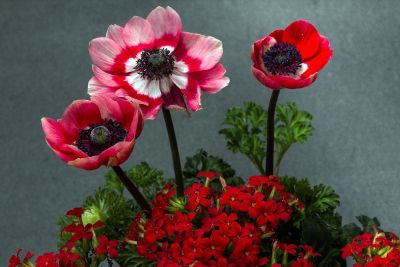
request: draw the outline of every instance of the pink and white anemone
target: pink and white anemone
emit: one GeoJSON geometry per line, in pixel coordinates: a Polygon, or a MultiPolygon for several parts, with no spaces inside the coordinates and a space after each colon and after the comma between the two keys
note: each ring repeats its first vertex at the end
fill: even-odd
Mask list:
{"type": "Polygon", "coordinates": [[[93,96],[91,100],[77,100],[67,107],[60,119],[56,120],[49,118],[41,118],[42,126],[47,143],[57,156],[69,165],[88,170],[93,170],[98,168],[103,165],[108,166],[118,166],[128,159],[134,147],[136,138],[140,135],[143,127],[143,116],[141,111],[137,104],[122,98],[117,97],[93,96]]]}
{"type": "Polygon", "coordinates": [[[128,97],[139,103],[146,119],[154,119],[161,107],[196,111],[201,109],[201,90],[213,95],[229,84],[229,78],[224,76],[225,70],[220,60],[223,53],[222,42],[214,37],[182,31],[182,24],[178,13],[170,7],[158,7],[150,12],[146,19],[136,16],[130,19],[124,27],[113,25],[109,26],[105,37],[95,38],[89,43],[89,51],[93,64],[93,71],[94,75],[90,80],[88,86],[88,95],[115,95],[128,97]]]}

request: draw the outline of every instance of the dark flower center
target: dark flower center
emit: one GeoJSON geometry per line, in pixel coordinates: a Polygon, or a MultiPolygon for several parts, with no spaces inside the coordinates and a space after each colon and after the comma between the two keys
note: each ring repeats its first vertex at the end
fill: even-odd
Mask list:
{"type": "Polygon", "coordinates": [[[107,119],[102,123],[94,124],[90,124],[87,129],[81,130],[79,138],[76,142],[76,146],[81,150],[90,156],[94,156],[100,154],[101,152],[117,143],[124,140],[128,132],[122,127],[121,123],[115,121],[111,119],[107,119]]]}
{"type": "Polygon", "coordinates": [[[164,49],[156,49],[146,50],[142,52],[140,60],[138,58],[135,68],[142,78],[145,78],[149,80],[158,79],[171,75],[173,71],[175,60],[174,58],[168,49],[162,48],[164,49]]]}
{"type": "Polygon", "coordinates": [[[281,75],[296,74],[296,71],[301,67],[302,61],[301,55],[294,45],[286,43],[277,43],[270,48],[263,56],[263,61],[264,65],[269,72],[274,75],[281,75]]]}

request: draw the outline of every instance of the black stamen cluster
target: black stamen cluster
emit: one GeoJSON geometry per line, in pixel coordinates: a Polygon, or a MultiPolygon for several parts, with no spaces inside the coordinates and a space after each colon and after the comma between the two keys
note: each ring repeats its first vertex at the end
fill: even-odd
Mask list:
{"type": "Polygon", "coordinates": [[[164,49],[156,49],[146,50],[141,54],[141,58],[137,60],[137,64],[136,64],[135,68],[141,77],[149,80],[158,79],[158,80],[164,77],[172,74],[174,66],[175,60],[171,53],[168,49],[162,48],[164,49]]]}
{"type": "Polygon", "coordinates": [[[270,48],[263,56],[263,61],[264,65],[269,72],[274,75],[282,75],[295,74],[302,64],[302,60],[301,55],[294,45],[286,43],[277,43],[270,48]]]}
{"type": "Polygon", "coordinates": [[[76,146],[81,150],[90,156],[94,156],[99,154],[108,148],[119,142],[124,140],[128,133],[119,122],[117,122],[111,119],[106,119],[103,123],[95,124],[90,124],[88,129],[81,130],[79,139],[76,142],[76,146]],[[109,132],[109,136],[106,142],[100,145],[92,141],[91,134],[92,130],[100,126],[106,127],[109,132]]]}

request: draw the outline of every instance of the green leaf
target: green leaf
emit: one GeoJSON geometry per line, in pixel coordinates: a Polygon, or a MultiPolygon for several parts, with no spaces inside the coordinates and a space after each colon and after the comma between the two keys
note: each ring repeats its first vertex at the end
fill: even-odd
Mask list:
{"type": "Polygon", "coordinates": [[[261,106],[251,102],[244,103],[244,108],[236,107],[230,108],[227,112],[223,125],[227,127],[220,130],[219,133],[225,136],[228,149],[235,153],[241,153],[247,156],[250,160],[258,169],[260,173],[264,173],[263,165],[263,161],[265,157],[265,144],[266,128],[267,112],[261,106]]]}
{"type": "MultiPolygon", "coordinates": [[[[228,149],[235,153],[240,153],[245,155],[256,166],[260,173],[264,173],[263,163],[265,159],[266,139],[267,129],[266,131],[267,111],[261,106],[251,102],[246,102],[243,107],[233,107],[228,110],[223,124],[224,128],[219,131],[226,139],[228,149]]],[[[298,109],[295,103],[291,102],[284,105],[281,104],[277,106],[275,122],[275,131],[274,133],[276,145],[276,152],[275,173],[278,174],[280,165],[284,156],[293,143],[305,143],[314,130],[313,126],[311,125],[312,117],[309,113],[298,109]]]]}
{"type": "MultiPolygon", "coordinates": [[[[157,169],[152,167],[146,162],[142,162],[127,170],[126,173],[129,179],[135,183],[148,200],[152,200],[156,193],[161,190],[162,186],[165,184],[165,180],[163,178],[163,172],[157,169]]],[[[111,170],[106,175],[106,183],[105,187],[110,190],[114,190],[122,194],[125,189],[123,185],[120,181],[117,175],[111,170]]]]}
{"type": "Polygon", "coordinates": [[[198,172],[203,171],[209,171],[214,172],[221,173],[224,178],[229,178],[235,176],[235,171],[230,165],[220,158],[210,155],[205,151],[205,150],[201,149],[196,152],[194,156],[186,158],[186,162],[183,171],[183,175],[185,179],[197,178],[198,172]]]}

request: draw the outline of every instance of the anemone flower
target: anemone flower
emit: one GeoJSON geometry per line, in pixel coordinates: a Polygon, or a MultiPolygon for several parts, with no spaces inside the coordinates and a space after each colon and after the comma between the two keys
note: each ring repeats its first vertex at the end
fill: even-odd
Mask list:
{"type": "Polygon", "coordinates": [[[117,166],[124,162],[130,155],[134,147],[136,138],[139,136],[143,127],[143,117],[141,112],[137,105],[127,100],[116,97],[112,98],[103,96],[95,96],[90,100],[76,100],[67,108],[59,121],[49,118],[42,118],[42,126],[47,143],[57,156],[69,165],[88,170],[93,170],[98,168],[102,165],[111,166],[117,166]]]}
{"type": "Polygon", "coordinates": [[[175,10],[170,7],[158,7],[150,12],[146,19],[136,16],[130,19],[124,27],[113,25],[109,26],[105,37],[95,38],[89,43],[89,51],[93,64],[93,71],[94,75],[89,82],[88,91],[89,95],[117,95],[131,98],[138,102],[143,110],[145,119],[154,119],[161,107],[168,109],[176,109],[196,111],[201,108],[201,91],[213,94],[218,92],[229,83],[229,79],[224,76],[225,72],[223,65],[219,62],[223,53],[222,42],[213,37],[182,31],[181,19],[175,10]]]}
{"type": "Polygon", "coordinates": [[[303,20],[299,20],[292,23],[284,30],[280,29],[276,30],[253,44],[251,56],[253,62],[252,71],[255,77],[265,86],[274,90],[278,90],[283,88],[294,89],[307,87],[313,83],[316,79],[319,71],[327,64],[333,53],[331,52],[329,40],[324,36],[320,35],[316,29],[310,22],[303,20]]]}

